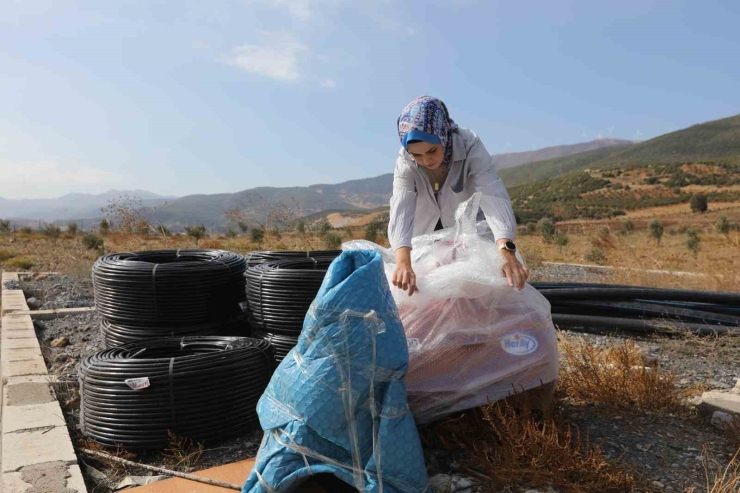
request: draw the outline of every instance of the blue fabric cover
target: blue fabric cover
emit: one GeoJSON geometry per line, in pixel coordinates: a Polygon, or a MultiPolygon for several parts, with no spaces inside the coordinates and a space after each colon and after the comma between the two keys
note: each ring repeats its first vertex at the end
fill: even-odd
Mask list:
{"type": "Polygon", "coordinates": [[[312,474],[329,472],[364,492],[384,491],[390,493],[430,493],[421,445],[414,420],[408,408],[404,381],[408,360],[408,352],[404,333],[378,251],[346,251],[332,263],[321,288],[306,318],[298,344],[280,364],[258,405],[258,414],[265,433],[255,466],[241,491],[254,493],[295,491],[297,485],[312,474]]]}

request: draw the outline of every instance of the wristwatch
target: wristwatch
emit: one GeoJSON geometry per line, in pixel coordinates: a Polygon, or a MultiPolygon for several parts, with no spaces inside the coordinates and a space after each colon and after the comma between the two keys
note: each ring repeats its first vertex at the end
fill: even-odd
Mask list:
{"type": "Polygon", "coordinates": [[[507,241],[498,246],[499,250],[507,250],[511,252],[516,252],[516,245],[511,241],[507,241]]]}

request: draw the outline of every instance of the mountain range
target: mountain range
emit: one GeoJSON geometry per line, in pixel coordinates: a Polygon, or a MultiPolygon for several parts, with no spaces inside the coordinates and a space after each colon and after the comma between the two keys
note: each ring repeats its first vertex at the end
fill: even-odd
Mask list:
{"type": "MultiPolygon", "coordinates": [[[[94,225],[102,216],[101,209],[114,202],[137,197],[140,205],[150,209],[155,208],[157,220],[173,228],[202,223],[210,227],[226,227],[224,211],[237,208],[251,208],[258,216],[275,204],[285,204],[295,216],[314,216],[334,211],[365,212],[388,206],[391,194],[393,174],[389,173],[375,177],[350,181],[338,184],[321,184],[304,187],[261,187],[234,193],[165,197],[145,191],[110,191],[100,195],[70,194],[54,199],[12,200],[0,198],[0,218],[13,218],[16,222],[55,221],[61,224],[74,220],[84,227],[94,225]]],[[[536,151],[493,155],[494,159],[500,169],[500,175],[509,189],[575,171],[591,168],[621,167],[636,164],[719,161],[740,163],[740,115],[696,125],[639,143],[618,139],[598,139],[592,142],[563,146],[550,147],[536,151]]]]}

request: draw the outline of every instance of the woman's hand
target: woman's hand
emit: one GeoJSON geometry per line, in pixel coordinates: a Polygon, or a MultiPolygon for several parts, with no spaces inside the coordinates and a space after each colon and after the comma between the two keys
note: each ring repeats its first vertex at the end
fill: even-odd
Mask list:
{"type": "Polygon", "coordinates": [[[409,297],[419,290],[416,285],[416,277],[411,265],[411,257],[410,253],[411,249],[407,247],[401,247],[396,250],[396,267],[393,273],[392,279],[393,285],[405,291],[408,291],[409,297]]]}
{"type": "Polygon", "coordinates": [[[502,269],[504,274],[507,278],[508,282],[511,287],[515,287],[520,291],[522,290],[529,276],[528,268],[520,263],[516,257],[515,253],[507,250],[501,250],[501,254],[506,258],[506,262],[502,269]]]}

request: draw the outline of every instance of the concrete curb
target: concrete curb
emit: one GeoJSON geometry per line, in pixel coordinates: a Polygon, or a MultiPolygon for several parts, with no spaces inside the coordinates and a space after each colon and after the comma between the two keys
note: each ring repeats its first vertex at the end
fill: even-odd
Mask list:
{"type": "Polygon", "coordinates": [[[39,314],[46,319],[72,314],[83,313],[91,309],[77,309],[30,311],[22,291],[5,289],[5,282],[19,280],[18,274],[2,272],[2,307],[0,325],[0,363],[2,382],[0,412],[1,422],[0,445],[0,491],[7,493],[23,493],[29,490],[87,492],[68,430],[59,404],[51,387],[54,378],[48,373],[33,326],[32,314],[39,314]]]}

